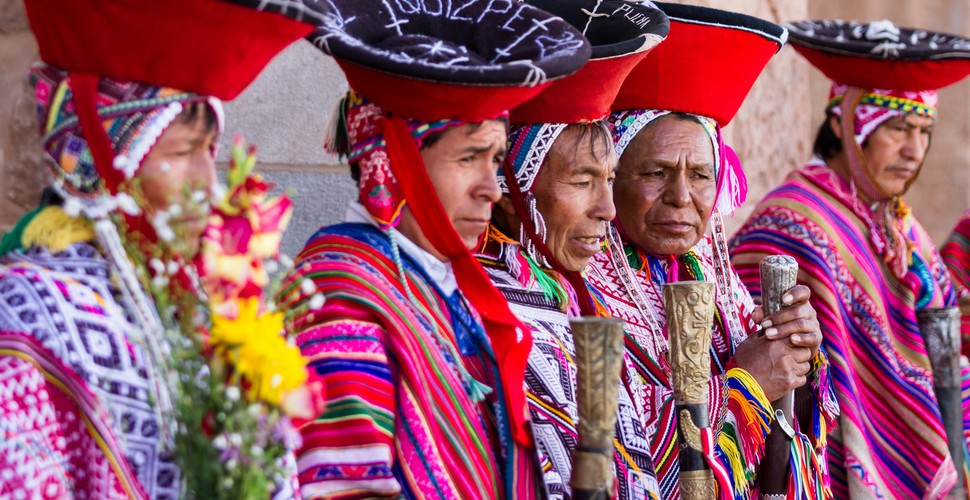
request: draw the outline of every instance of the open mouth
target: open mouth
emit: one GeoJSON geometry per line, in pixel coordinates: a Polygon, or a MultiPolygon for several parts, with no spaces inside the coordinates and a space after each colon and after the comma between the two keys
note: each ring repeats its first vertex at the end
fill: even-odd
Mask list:
{"type": "Polygon", "coordinates": [[[598,237],[587,236],[585,237],[577,237],[573,239],[583,254],[591,257],[596,254],[601,250],[601,246],[604,239],[602,236],[598,237]]]}

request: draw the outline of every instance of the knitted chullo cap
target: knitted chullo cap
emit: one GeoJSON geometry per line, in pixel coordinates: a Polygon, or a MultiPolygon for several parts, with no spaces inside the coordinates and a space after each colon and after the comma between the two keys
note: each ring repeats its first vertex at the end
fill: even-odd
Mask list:
{"type": "MultiPolygon", "coordinates": [[[[893,199],[891,194],[884,192],[872,178],[858,149],[874,130],[891,118],[907,114],[936,118],[937,109],[937,89],[956,83],[970,74],[970,39],[921,29],[899,27],[887,20],[865,23],[837,20],[811,20],[789,24],[793,47],[814,66],[833,81],[828,108],[833,114],[850,117],[842,123],[849,133],[843,139],[843,144],[849,152],[853,179],[860,190],[873,201],[893,199]]],[[[907,190],[915,180],[915,175],[906,186],[907,190]]]]}

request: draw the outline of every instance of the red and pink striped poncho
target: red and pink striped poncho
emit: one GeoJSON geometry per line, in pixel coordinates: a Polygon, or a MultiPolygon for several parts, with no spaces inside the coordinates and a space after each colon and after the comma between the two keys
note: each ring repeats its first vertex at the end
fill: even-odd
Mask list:
{"type": "Polygon", "coordinates": [[[967,210],[959,221],[944,245],[941,249],[941,255],[949,271],[958,295],[962,314],[961,332],[962,336],[962,350],[964,355],[970,355],[970,210],[967,210]]]}
{"type": "Polygon", "coordinates": [[[838,430],[830,435],[829,460],[833,492],[836,498],[938,498],[951,489],[958,479],[947,450],[946,437],[934,391],[929,359],[916,321],[916,309],[954,306],[957,298],[935,247],[917,220],[904,209],[901,228],[911,243],[907,273],[900,279],[872,246],[869,230],[873,215],[870,207],[858,200],[850,184],[818,159],[791,174],[786,181],[763,199],[732,242],[734,266],[753,295],[759,293],[759,263],[766,254],[789,254],[800,264],[798,281],[812,288],[812,302],[820,322],[841,411],[838,430]]]}

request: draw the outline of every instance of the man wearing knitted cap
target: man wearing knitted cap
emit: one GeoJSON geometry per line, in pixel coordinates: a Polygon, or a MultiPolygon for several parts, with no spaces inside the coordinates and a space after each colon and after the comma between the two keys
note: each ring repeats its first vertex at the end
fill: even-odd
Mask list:
{"type": "Polygon", "coordinates": [[[762,200],[732,242],[734,263],[746,285],[758,289],[758,263],[765,254],[790,253],[799,263],[799,279],[812,289],[811,301],[818,313],[841,413],[837,430],[830,434],[829,466],[836,498],[941,498],[949,494],[965,498],[963,466],[964,442],[959,393],[958,345],[947,356],[949,377],[937,371],[936,357],[945,343],[924,341],[924,314],[957,305],[953,285],[931,240],[901,197],[915,181],[924,164],[937,114],[937,88],[956,82],[970,72],[968,41],[959,37],[897,27],[887,21],[865,24],[837,21],[805,21],[790,26],[795,49],[834,81],[826,116],[815,139],[814,157],[762,200]]]}
{"type": "MultiPolygon", "coordinates": [[[[197,327],[193,312],[204,318],[192,258],[198,252],[216,176],[215,147],[222,124],[220,99],[231,99],[243,91],[275,54],[308,33],[311,27],[279,14],[223,0],[126,1],[30,0],[25,7],[44,62],[30,71],[46,159],[52,170],[57,201],[27,216],[4,240],[0,266],[0,472],[0,498],[179,498],[186,494],[187,470],[175,442],[181,415],[177,412],[166,358],[172,354],[165,327],[182,320],[197,327]],[[146,256],[159,256],[179,266],[160,270],[148,264],[146,256]],[[194,306],[173,311],[172,302],[194,306]]],[[[203,428],[188,427],[183,435],[204,436],[203,428]]],[[[197,490],[190,493],[208,497],[214,492],[197,490]]]]}
{"type": "MultiPolygon", "coordinates": [[[[653,5],[609,0],[529,0],[533,4],[562,17],[582,31],[594,48],[592,58],[579,72],[554,83],[538,95],[509,112],[513,127],[509,139],[509,153],[498,176],[503,194],[496,207],[490,227],[476,255],[517,316],[532,329],[534,346],[530,354],[526,377],[535,438],[550,499],[577,497],[596,479],[583,480],[591,472],[577,464],[580,432],[579,384],[580,360],[569,318],[607,315],[604,305],[595,303],[581,274],[598,251],[614,213],[611,187],[616,158],[605,119],[615,96],[629,73],[666,36],[669,26],[666,16],[653,5]]],[[[610,445],[605,463],[613,463],[618,499],[642,499],[660,494],[648,444],[650,437],[642,420],[642,382],[628,366],[615,411],[615,451],[610,445]]],[[[596,423],[582,422],[590,428],[596,423]]]]}
{"type": "Polygon", "coordinates": [[[301,489],[304,498],[534,498],[541,490],[541,472],[537,468],[524,391],[524,368],[532,344],[529,330],[518,322],[470,252],[484,231],[500,193],[495,173],[506,155],[507,110],[536,94],[552,80],[574,72],[589,58],[590,47],[581,34],[561,20],[526,4],[470,2],[455,10],[431,8],[426,3],[331,1],[325,22],[309,39],[338,61],[352,89],[338,106],[328,146],[348,159],[360,193],[347,212],[346,223],[323,228],[309,240],[281,293],[289,307],[288,330],[310,361],[311,379],[325,381],[327,410],[301,427],[304,443],[298,454],[301,489]],[[321,303],[312,298],[318,292],[326,299],[321,303]]]}
{"type": "MultiPolygon", "coordinates": [[[[643,383],[644,416],[662,498],[680,498],[700,468],[714,470],[720,497],[752,498],[758,495],[808,491],[810,496],[824,488],[822,473],[809,465],[818,440],[806,441],[825,433],[825,411],[814,411],[816,430],[809,426],[798,438],[802,466],[772,474],[778,490],[769,492],[765,487],[766,438],[775,419],[770,402],[803,385],[814,410],[824,408],[826,371],[821,357],[815,355],[821,340],[804,285],[788,292],[787,307],[771,315],[761,314],[728,262],[722,216],[731,213],[743,201],[746,188],[743,171],[731,149],[723,143],[721,128],[730,122],[765,65],[784,44],[787,32],[780,26],[751,16],[687,5],[657,3],[670,19],[670,35],[633,70],[614,102],[609,120],[619,161],[614,189],[617,216],[607,235],[605,250],[592,259],[587,280],[600,293],[613,316],[625,320],[632,364],[643,383]],[[683,281],[713,281],[714,314],[709,326],[712,336],[707,358],[694,361],[700,389],[694,398],[707,404],[690,420],[700,427],[709,423],[702,461],[683,454],[694,448],[677,442],[689,437],[676,383],[685,370],[676,363],[675,345],[663,287],[683,281]],[[712,74],[729,74],[731,79],[711,78],[712,74]]],[[[787,464],[787,456],[772,460],[787,464]]]]}

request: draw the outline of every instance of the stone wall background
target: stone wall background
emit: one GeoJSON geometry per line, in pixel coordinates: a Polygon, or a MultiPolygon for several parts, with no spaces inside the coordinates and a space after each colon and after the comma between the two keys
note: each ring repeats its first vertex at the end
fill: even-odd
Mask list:
{"type": "MultiPolygon", "coordinates": [[[[293,255],[319,226],[341,220],[347,201],[356,195],[346,166],[322,151],[323,133],[335,102],[348,87],[336,65],[307,43],[297,43],[276,58],[254,84],[226,108],[228,127],[224,144],[237,132],[259,146],[259,157],[264,174],[295,198],[295,215],[284,241],[284,251],[293,255]]],[[[743,160],[749,179],[749,201],[728,224],[729,231],[740,225],[757,200],[809,157],[814,134],[822,118],[829,83],[787,46],[769,63],[731,125],[725,129],[726,138],[743,160]]],[[[22,0],[0,0],[0,232],[9,229],[24,212],[34,207],[49,176],[40,149],[30,89],[24,75],[37,58],[37,49],[23,13],[22,0]]],[[[970,131],[970,79],[941,92],[941,112],[929,157],[918,182],[907,198],[936,241],[942,241],[964,209],[970,205],[970,148],[966,147],[970,131]]],[[[829,17],[869,20],[888,18],[899,24],[970,35],[970,3],[965,0],[853,0],[699,0],[684,2],[748,13],[774,22],[829,17]]]]}

